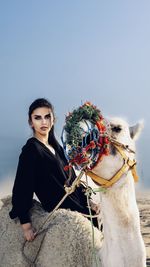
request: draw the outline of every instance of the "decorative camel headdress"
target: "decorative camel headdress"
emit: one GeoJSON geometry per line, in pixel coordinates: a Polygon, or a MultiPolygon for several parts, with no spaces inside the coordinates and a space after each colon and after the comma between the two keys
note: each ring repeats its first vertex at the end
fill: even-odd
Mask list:
{"type": "Polygon", "coordinates": [[[82,169],[86,165],[91,170],[96,164],[101,159],[103,155],[108,155],[109,151],[108,147],[109,141],[108,137],[109,125],[107,121],[103,117],[100,110],[95,106],[89,102],[85,102],[83,105],[78,108],[73,110],[73,112],[66,116],[65,125],[63,129],[61,137],[66,156],[70,164],[74,166],[78,170],[82,169]]]}

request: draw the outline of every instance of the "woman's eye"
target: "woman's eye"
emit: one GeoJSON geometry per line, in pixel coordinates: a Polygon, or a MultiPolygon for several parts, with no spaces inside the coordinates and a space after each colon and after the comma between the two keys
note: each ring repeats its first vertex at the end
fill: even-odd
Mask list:
{"type": "Polygon", "coordinates": [[[49,114],[45,116],[45,119],[50,119],[51,117],[51,115],[49,114]]]}
{"type": "Polygon", "coordinates": [[[42,118],[40,116],[36,116],[35,119],[36,120],[40,120],[42,118]]]}

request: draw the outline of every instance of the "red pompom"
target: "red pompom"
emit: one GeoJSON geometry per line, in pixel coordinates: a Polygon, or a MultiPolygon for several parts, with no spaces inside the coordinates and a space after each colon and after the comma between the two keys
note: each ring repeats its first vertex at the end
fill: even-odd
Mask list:
{"type": "Polygon", "coordinates": [[[64,171],[67,171],[72,168],[71,165],[67,165],[64,167],[64,171]]]}

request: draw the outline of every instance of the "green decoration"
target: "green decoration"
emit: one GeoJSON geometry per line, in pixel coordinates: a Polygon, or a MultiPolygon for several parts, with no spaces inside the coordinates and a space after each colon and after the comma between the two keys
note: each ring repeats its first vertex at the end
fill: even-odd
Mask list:
{"type": "Polygon", "coordinates": [[[66,123],[65,128],[64,128],[67,133],[67,143],[71,146],[77,147],[82,140],[81,131],[82,129],[79,124],[82,120],[88,120],[94,124],[96,124],[96,122],[102,119],[101,111],[95,106],[90,103],[91,102],[86,102],[85,104],[76,109],[66,117],[66,123]]]}

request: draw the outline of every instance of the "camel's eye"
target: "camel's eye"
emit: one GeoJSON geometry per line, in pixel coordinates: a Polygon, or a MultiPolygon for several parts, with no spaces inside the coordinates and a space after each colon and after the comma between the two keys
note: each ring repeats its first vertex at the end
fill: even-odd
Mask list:
{"type": "Polygon", "coordinates": [[[117,125],[119,126],[116,126],[112,125],[111,127],[112,131],[117,133],[121,132],[122,129],[121,126],[117,125]]]}

